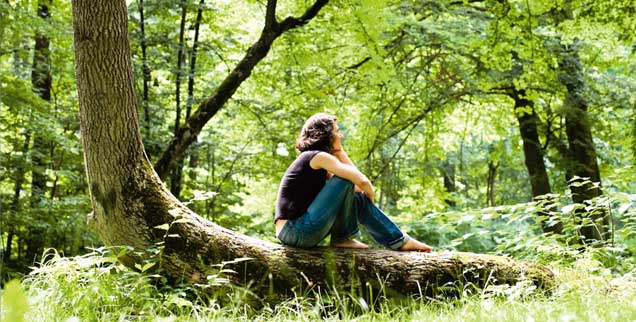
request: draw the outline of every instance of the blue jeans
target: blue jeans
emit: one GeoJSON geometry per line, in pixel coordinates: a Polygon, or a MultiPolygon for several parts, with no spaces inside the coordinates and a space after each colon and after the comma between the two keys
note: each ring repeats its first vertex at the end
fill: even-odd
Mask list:
{"type": "Polygon", "coordinates": [[[331,243],[338,243],[346,240],[359,233],[358,224],[362,225],[367,230],[374,240],[388,248],[396,250],[410,238],[404,233],[375,205],[362,193],[354,193],[354,183],[334,175],[325,185],[310,205],[305,213],[295,220],[288,220],[277,237],[285,245],[308,248],[315,246],[331,233],[331,243]]]}

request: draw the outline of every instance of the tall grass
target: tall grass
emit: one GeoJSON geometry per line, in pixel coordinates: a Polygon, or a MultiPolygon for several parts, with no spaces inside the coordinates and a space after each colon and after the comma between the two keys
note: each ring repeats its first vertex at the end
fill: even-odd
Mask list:
{"type": "Polygon", "coordinates": [[[124,267],[116,262],[113,255],[103,249],[84,256],[65,258],[53,252],[49,253],[47,262],[22,281],[23,293],[8,288],[3,291],[1,321],[16,320],[16,312],[24,308],[24,321],[314,321],[319,320],[390,321],[636,321],[636,276],[635,272],[617,274],[597,260],[593,252],[586,252],[573,262],[552,267],[557,275],[559,287],[550,294],[536,293],[534,288],[522,283],[511,286],[491,286],[476,294],[467,295],[450,301],[428,298],[388,299],[380,296],[373,299],[363,298],[352,293],[344,293],[335,289],[315,290],[275,305],[249,306],[245,290],[212,283],[208,287],[219,287],[215,292],[205,292],[206,296],[194,286],[161,286],[156,275],[140,273],[124,267]],[[29,307],[19,306],[19,302],[26,299],[29,307]]]}
{"type": "MultiPolygon", "coordinates": [[[[535,204],[531,204],[499,209],[486,209],[476,213],[450,213],[426,216],[424,225],[410,225],[411,233],[419,238],[418,232],[437,227],[437,244],[460,250],[495,253],[533,260],[549,265],[557,275],[557,287],[549,294],[540,293],[530,284],[490,286],[476,292],[467,288],[462,296],[451,300],[442,298],[423,298],[389,299],[380,294],[360,296],[359,290],[342,291],[336,288],[308,290],[282,303],[255,303],[249,291],[229,284],[222,266],[204,285],[167,285],[160,273],[145,271],[153,263],[145,263],[134,269],[124,267],[117,260],[119,250],[101,248],[83,256],[65,258],[52,250],[46,253],[44,263],[20,282],[8,283],[2,294],[1,321],[260,321],[337,321],[341,320],[368,321],[636,321],[636,195],[615,193],[599,199],[586,207],[608,207],[616,223],[612,240],[598,247],[582,248],[580,244],[570,244],[563,236],[543,235],[537,225],[535,204]],[[469,246],[475,249],[462,249],[469,246]]],[[[562,207],[551,212],[561,218],[573,217],[570,208],[562,207]]]]}

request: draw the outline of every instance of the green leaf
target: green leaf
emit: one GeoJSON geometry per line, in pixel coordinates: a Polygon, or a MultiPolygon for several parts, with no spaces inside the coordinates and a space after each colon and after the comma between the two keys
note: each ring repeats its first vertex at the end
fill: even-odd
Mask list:
{"type": "Polygon", "coordinates": [[[144,272],[153,267],[156,264],[153,262],[149,263],[147,263],[142,267],[140,268],[141,272],[144,272]]]}
{"type": "Polygon", "coordinates": [[[168,230],[169,228],[169,224],[166,223],[166,224],[159,225],[154,227],[156,229],[164,230],[168,230]]]}

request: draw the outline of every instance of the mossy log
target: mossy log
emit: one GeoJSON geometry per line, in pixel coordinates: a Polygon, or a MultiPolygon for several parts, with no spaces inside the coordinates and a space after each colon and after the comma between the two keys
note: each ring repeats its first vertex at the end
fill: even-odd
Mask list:
{"type": "Polygon", "coordinates": [[[428,296],[440,293],[441,285],[446,290],[460,290],[469,283],[479,289],[487,285],[513,284],[527,280],[539,288],[550,289],[555,285],[554,273],[544,266],[524,261],[520,261],[505,257],[461,252],[435,252],[431,253],[403,252],[381,249],[348,249],[325,247],[303,249],[285,246],[253,238],[220,227],[193,214],[188,214],[184,223],[171,227],[171,234],[183,236],[167,242],[166,246],[170,251],[168,255],[175,260],[171,270],[195,281],[205,274],[207,260],[200,261],[198,265],[192,265],[199,259],[214,259],[218,263],[225,261],[224,267],[237,272],[228,276],[236,283],[252,286],[252,290],[260,295],[291,295],[300,290],[319,285],[340,287],[346,289],[371,287],[384,290],[386,294],[428,296]],[[243,261],[232,261],[238,258],[246,259],[243,261]]]}

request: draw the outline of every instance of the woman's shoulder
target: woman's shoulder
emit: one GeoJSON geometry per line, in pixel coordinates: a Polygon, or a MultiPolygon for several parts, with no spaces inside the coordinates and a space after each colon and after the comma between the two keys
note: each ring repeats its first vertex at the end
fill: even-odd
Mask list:
{"type": "Polygon", "coordinates": [[[325,153],[327,153],[321,150],[305,150],[307,151],[302,151],[298,157],[299,158],[307,158],[311,159],[312,158],[318,154],[322,152],[325,153]]]}
{"type": "Polygon", "coordinates": [[[307,154],[306,160],[308,165],[314,170],[325,169],[328,164],[333,161],[333,156],[327,152],[319,150],[314,150],[312,154],[307,154]]]}

